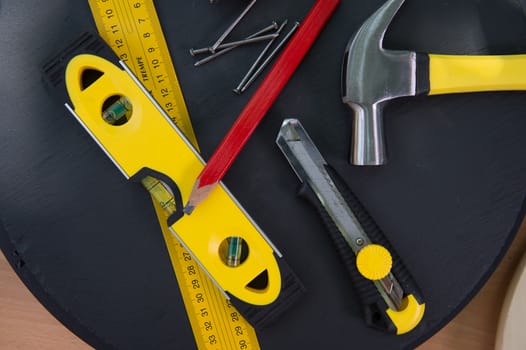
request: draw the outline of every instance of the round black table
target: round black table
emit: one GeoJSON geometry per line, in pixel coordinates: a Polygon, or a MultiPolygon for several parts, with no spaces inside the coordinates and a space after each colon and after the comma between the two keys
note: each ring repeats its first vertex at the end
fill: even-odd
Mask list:
{"type": "MultiPolygon", "coordinates": [[[[390,161],[385,167],[359,168],[347,164],[353,115],[340,100],[340,67],[345,46],[354,31],[383,3],[379,0],[344,0],[223,181],[283,253],[308,290],[303,300],[258,337],[263,349],[367,348],[372,349],[412,348],[424,341],[450,320],[483,285],[507,249],[524,215],[526,160],[522,153],[526,146],[526,95],[521,92],[484,93],[398,99],[385,108],[386,137],[390,161]],[[365,327],[351,284],[314,209],[296,195],[299,182],[274,143],[281,121],[289,116],[299,118],[326,158],[336,167],[391,240],[421,288],[426,300],[426,313],[419,327],[404,336],[386,335],[365,327]]],[[[70,37],[86,29],[95,30],[87,3],[58,0],[37,3],[8,0],[0,3],[0,54],[3,70],[0,99],[2,114],[0,133],[0,247],[25,284],[52,313],[70,329],[96,348],[151,349],[188,349],[196,347],[148,194],[137,184],[127,182],[110,161],[43,84],[40,68],[45,59],[58,51],[70,37]]],[[[187,49],[209,44],[245,4],[227,0],[213,6],[205,0],[155,1],[205,160],[209,157],[255,89],[238,97],[231,92],[261,48],[243,48],[198,69],[187,49]]],[[[526,23],[521,2],[510,0],[407,0],[386,34],[385,47],[449,54],[505,54],[526,52],[526,23]]],[[[233,35],[243,36],[275,19],[302,20],[313,2],[265,0],[257,4],[233,35]]]]}

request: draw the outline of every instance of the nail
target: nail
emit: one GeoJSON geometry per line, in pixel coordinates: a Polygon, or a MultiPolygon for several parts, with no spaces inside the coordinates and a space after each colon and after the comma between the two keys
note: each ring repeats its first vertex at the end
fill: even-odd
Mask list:
{"type": "Polygon", "coordinates": [[[268,34],[270,35],[265,35],[256,37],[249,39],[245,39],[237,41],[222,44],[217,48],[229,48],[235,46],[240,46],[253,43],[256,43],[269,40],[274,39],[279,35],[277,34],[268,34]]]}
{"type": "MultiPolygon", "coordinates": [[[[244,39],[245,40],[256,37],[254,36],[256,34],[259,34],[255,36],[257,37],[258,36],[262,34],[264,34],[272,30],[276,30],[278,28],[278,24],[274,21],[273,20],[272,24],[256,33],[251,35],[251,36],[244,39]]],[[[194,56],[200,54],[210,53],[211,47],[206,47],[208,48],[192,49],[189,50],[191,55],[194,56]]],[[[218,46],[218,49],[224,49],[223,45],[227,45],[225,44],[218,46]]]]}
{"type": "MultiPolygon", "coordinates": [[[[276,37],[269,42],[261,52],[241,81],[238,85],[233,91],[237,94],[241,94],[241,90],[242,88],[251,76],[252,74],[263,59],[266,54],[276,39],[276,37]]],[[[277,31],[278,32],[275,33],[279,35],[288,22],[288,20],[285,20],[280,26],[277,31]]]]}
{"type": "Polygon", "coordinates": [[[226,30],[217,40],[212,46],[211,48],[211,52],[215,54],[215,51],[218,47],[231,32],[255,4],[257,0],[252,0],[251,2],[245,9],[241,14],[226,30]]]}
{"type": "Polygon", "coordinates": [[[295,22],[294,26],[293,27],[286,35],[282,40],[270,54],[267,58],[261,65],[255,73],[253,74],[251,79],[242,87],[241,92],[244,92],[256,79],[266,67],[272,60],[277,53],[286,43],[299,26],[300,24],[299,22],[295,22]]]}
{"type": "MultiPolygon", "coordinates": [[[[207,63],[213,60],[218,57],[223,55],[231,51],[237,47],[238,46],[234,46],[234,47],[227,48],[217,52],[201,60],[194,63],[194,66],[199,66],[203,64],[207,63]]],[[[276,22],[273,22],[270,26],[266,27],[255,33],[245,38],[246,39],[251,39],[253,38],[261,35],[268,32],[274,28],[275,30],[276,22]]],[[[194,52],[196,51],[198,50],[194,50],[194,52]]]]}

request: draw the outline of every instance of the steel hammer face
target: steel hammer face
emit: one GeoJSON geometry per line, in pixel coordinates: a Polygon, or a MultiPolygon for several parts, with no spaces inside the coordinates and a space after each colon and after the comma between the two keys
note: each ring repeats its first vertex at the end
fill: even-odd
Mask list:
{"type": "Polygon", "coordinates": [[[388,101],[395,98],[420,94],[430,95],[472,92],[526,90],[526,54],[473,56],[428,54],[405,51],[386,50],[381,46],[387,28],[405,0],[387,0],[385,4],[368,19],[351,39],[345,52],[342,73],[342,101],[354,110],[354,135],[351,153],[351,163],[357,165],[383,165],[386,161],[386,155],[383,132],[382,107],[388,101]]]}

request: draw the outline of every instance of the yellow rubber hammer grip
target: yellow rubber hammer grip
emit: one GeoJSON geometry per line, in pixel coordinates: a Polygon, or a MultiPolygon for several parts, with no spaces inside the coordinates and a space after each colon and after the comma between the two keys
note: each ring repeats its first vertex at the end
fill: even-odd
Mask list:
{"type": "Polygon", "coordinates": [[[507,55],[473,56],[451,55],[441,55],[429,54],[429,72],[430,86],[429,95],[472,92],[497,91],[526,90],[526,55],[507,55]]]}

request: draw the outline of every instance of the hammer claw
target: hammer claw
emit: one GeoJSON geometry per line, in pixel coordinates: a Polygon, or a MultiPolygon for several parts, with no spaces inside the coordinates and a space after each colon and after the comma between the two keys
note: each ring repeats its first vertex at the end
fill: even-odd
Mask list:
{"type": "Polygon", "coordinates": [[[384,37],[387,28],[392,21],[394,17],[401,7],[405,0],[392,0],[388,1],[380,8],[364,23],[360,29],[360,31],[368,32],[367,36],[372,43],[377,44],[381,48],[384,37]]]}

